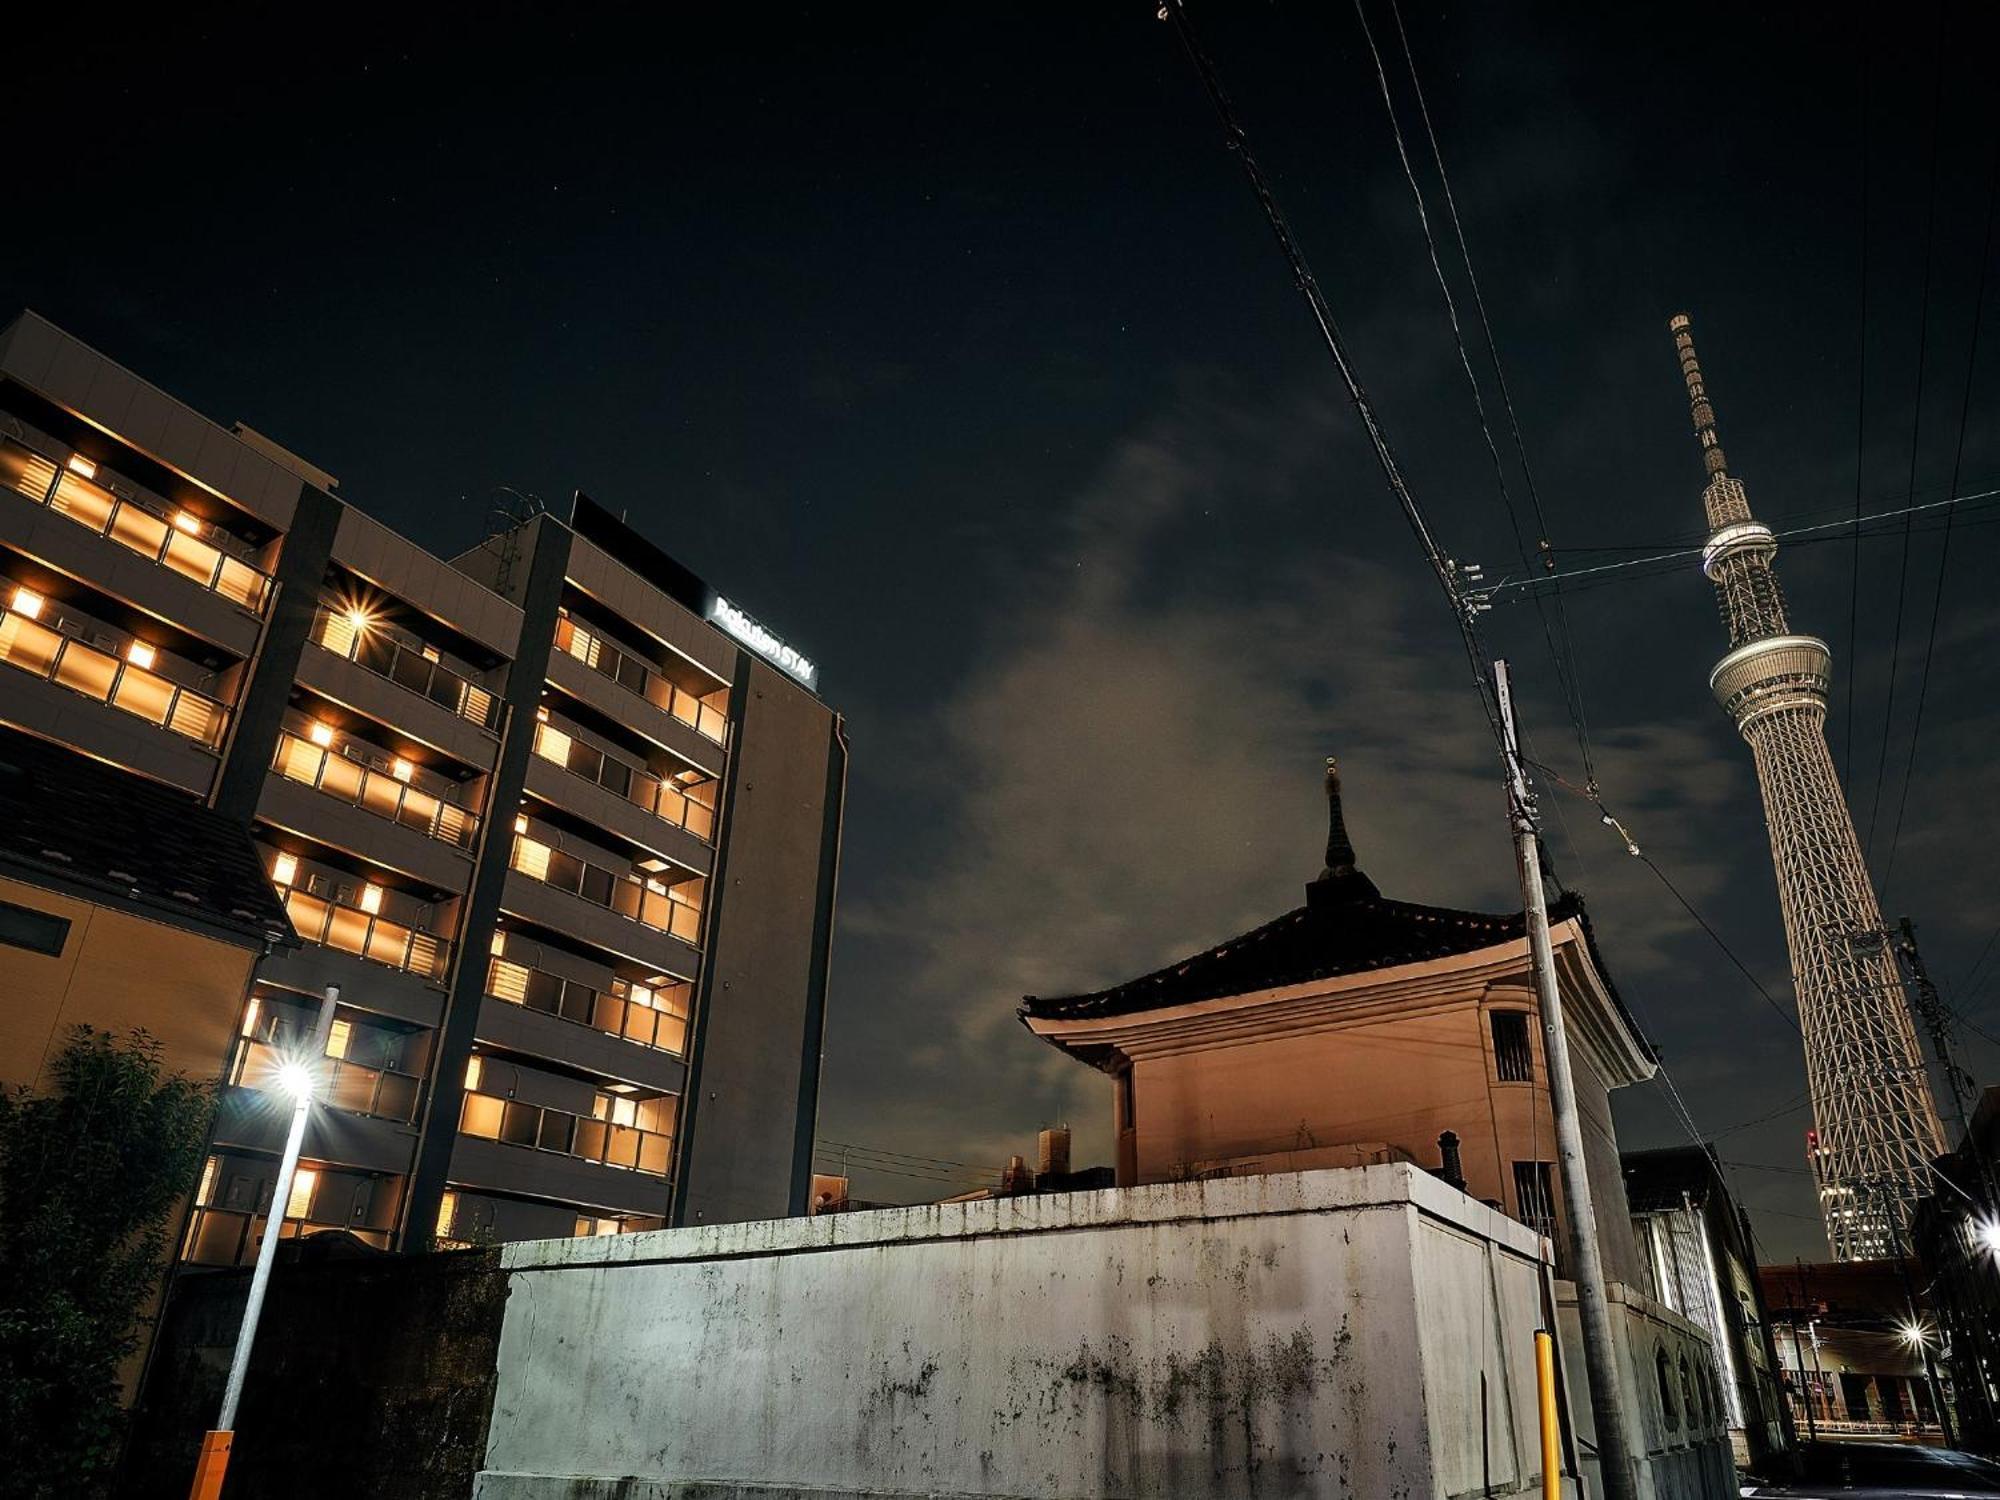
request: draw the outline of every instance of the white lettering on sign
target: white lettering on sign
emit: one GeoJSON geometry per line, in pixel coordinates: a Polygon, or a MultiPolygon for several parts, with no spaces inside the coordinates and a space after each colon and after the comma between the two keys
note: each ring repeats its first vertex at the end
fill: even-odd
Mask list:
{"type": "Polygon", "coordinates": [[[812,661],[780,639],[724,597],[718,595],[713,598],[708,611],[708,619],[721,627],[732,636],[811,689],[815,686],[817,669],[812,661]]]}

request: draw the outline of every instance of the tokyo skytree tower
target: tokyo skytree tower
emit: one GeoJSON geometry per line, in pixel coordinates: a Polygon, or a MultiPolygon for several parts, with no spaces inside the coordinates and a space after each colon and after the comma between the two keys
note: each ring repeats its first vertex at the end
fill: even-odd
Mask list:
{"type": "Polygon", "coordinates": [[[1703,494],[1710,534],[1702,558],[1729,633],[1730,649],[1710,674],[1710,689],[1753,749],[1786,929],[1816,1128],[1810,1152],[1832,1253],[1843,1261],[1895,1255],[1911,1206],[1931,1193],[1929,1161],[1943,1150],[1940,1126],[1902,984],[1824,732],[1831,654],[1823,640],[1791,632],[1773,564],[1778,547],[1772,530],[1752,518],[1743,484],[1730,475],[1685,314],[1670,320],[1709,479],[1703,494]]]}

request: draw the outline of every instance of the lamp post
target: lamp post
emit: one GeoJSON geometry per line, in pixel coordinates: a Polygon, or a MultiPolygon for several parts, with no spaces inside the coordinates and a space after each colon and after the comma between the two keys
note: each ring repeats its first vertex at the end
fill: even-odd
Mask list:
{"type": "Polygon", "coordinates": [[[315,1093],[320,1081],[320,1066],[340,992],[339,985],[327,985],[309,1046],[283,1063],[278,1071],[279,1086],[292,1096],[292,1114],[240,1326],[216,1427],[205,1433],[191,1492],[191,1500],[219,1500],[233,1441],[233,1429],[252,1350],[315,1093]]]}

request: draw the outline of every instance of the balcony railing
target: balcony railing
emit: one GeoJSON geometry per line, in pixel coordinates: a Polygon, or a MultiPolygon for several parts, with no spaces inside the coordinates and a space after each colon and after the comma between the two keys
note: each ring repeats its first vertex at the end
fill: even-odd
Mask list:
{"type": "MultiPolygon", "coordinates": [[[[671,1095],[645,1101],[618,1100],[619,1105],[632,1112],[633,1123],[617,1123],[605,1116],[587,1117],[469,1091],[464,1096],[460,1127],[464,1134],[665,1178],[671,1171],[673,1119],[677,1102],[671,1095]],[[640,1120],[667,1127],[663,1130],[640,1125],[640,1120]]],[[[609,1102],[600,1097],[600,1109],[609,1102]]]]}
{"type": "Polygon", "coordinates": [[[120,657],[49,628],[17,609],[0,609],[0,661],[184,736],[211,750],[220,745],[229,715],[220,703],[120,657]]]}
{"type": "MultiPolygon", "coordinates": [[[[317,1063],[323,1083],[318,1099],[332,1108],[406,1124],[414,1122],[422,1094],[422,1081],[417,1077],[328,1056],[317,1063]]],[[[239,1049],[229,1082],[265,1091],[277,1087],[277,1074],[289,1053],[267,1042],[246,1039],[239,1049]]]]}
{"type": "Polygon", "coordinates": [[[450,944],[447,939],[336,901],[330,901],[296,888],[285,889],[283,898],[296,933],[303,941],[320,944],[432,980],[441,980],[448,969],[450,944]]]}
{"type": "Polygon", "coordinates": [[[611,757],[546,722],[537,724],[533,745],[536,754],[626,800],[646,812],[709,842],[714,839],[715,809],[688,796],[681,787],[611,757]]]}
{"type": "Polygon", "coordinates": [[[461,850],[471,847],[476,837],[479,815],[401,781],[392,774],[365,767],[344,756],[285,731],[280,735],[272,766],[279,774],[461,850]]]}
{"type": "Polygon", "coordinates": [[[640,659],[616,647],[565,613],[558,618],[554,644],[561,650],[719,744],[726,740],[727,716],[724,710],[671,682],[640,659]]]}
{"type": "Polygon", "coordinates": [[[10,439],[0,439],[0,482],[79,524],[179,574],[257,614],[262,614],[272,586],[268,575],[203,540],[209,525],[185,510],[166,513],[134,497],[122,497],[83,474],[10,439]]]}
{"type": "Polygon", "coordinates": [[[604,993],[590,986],[495,956],[490,959],[485,993],[493,998],[585,1025],[653,1049],[679,1055],[685,1051],[690,986],[684,982],[655,989],[616,980],[623,992],[604,993]]]}
{"type": "Polygon", "coordinates": [[[403,641],[380,622],[362,622],[349,612],[322,607],[315,615],[309,635],[316,644],[426,698],[483,729],[491,729],[497,717],[498,701],[493,694],[424,654],[421,646],[403,641]]]}
{"type": "Polygon", "coordinates": [[[660,881],[606,870],[522,834],[516,834],[510,854],[510,867],[526,876],[636,922],[693,944],[699,941],[701,909],[678,893],[691,881],[672,886],[660,881]]]}

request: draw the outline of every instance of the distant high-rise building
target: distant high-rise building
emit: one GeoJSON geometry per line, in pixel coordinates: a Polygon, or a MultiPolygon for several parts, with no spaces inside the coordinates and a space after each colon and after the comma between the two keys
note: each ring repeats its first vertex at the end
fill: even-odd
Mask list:
{"type": "MultiPolygon", "coordinates": [[[[341,987],[323,1062],[329,1079],[279,1233],[345,1232],[384,1250],[775,1217],[807,1208],[846,753],[840,718],[817,695],[815,665],[622,521],[579,494],[566,519],[525,507],[458,559],[438,558],[339,496],[334,478],[246,428],[221,428],[31,313],[0,330],[0,723],[93,762],[145,808],[176,787],[190,814],[245,829],[300,942],[265,956],[220,1023],[229,1055],[217,1127],[181,1251],[191,1264],[232,1265],[255,1257],[283,1130],[267,1093],[280,1058],[310,1037],[323,989],[341,987]]],[[[119,1016],[158,1028],[181,962],[155,941],[157,984],[134,987],[119,1016]]],[[[201,873],[133,865],[131,885],[177,898],[201,873]]],[[[118,798],[103,789],[67,815],[105,821],[118,798]]],[[[130,858],[182,861],[174,846],[135,843],[130,858]]],[[[708,520],[682,509],[674,529],[697,532],[708,520]]]]}
{"type": "Polygon", "coordinates": [[[1707,472],[1704,502],[1710,531],[1702,566],[1715,587],[1731,648],[1710,674],[1711,691],[1751,746],[1761,789],[1790,953],[1816,1128],[1808,1146],[1831,1248],[1842,1261],[1895,1255],[1912,1206],[1931,1194],[1930,1161],[1943,1150],[1940,1126],[1901,980],[1824,732],[1831,655],[1825,641],[1791,632],[1775,570],[1776,540],[1770,528],[1753,519],[1742,483],[1730,474],[1685,314],[1670,320],[1707,472]]]}

